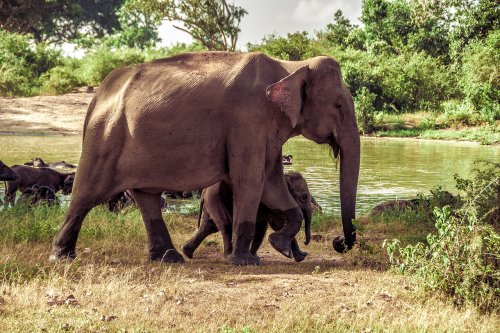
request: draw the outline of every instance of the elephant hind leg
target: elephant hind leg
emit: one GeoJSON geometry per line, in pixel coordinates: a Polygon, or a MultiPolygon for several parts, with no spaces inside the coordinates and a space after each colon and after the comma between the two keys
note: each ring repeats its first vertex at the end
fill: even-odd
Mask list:
{"type": "Polygon", "coordinates": [[[76,256],[76,244],[79,232],[81,228],[83,220],[88,213],[96,204],[91,201],[83,200],[78,197],[73,197],[72,199],[62,227],[59,232],[54,238],[52,251],[50,256],[50,260],[53,261],[61,259],[74,259],[76,256]]]}
{"type": "Polygon", "coordinates": [[[161,213],[160,198],[161,193],[154,194],[143,192],[139,190],[130,191],[133,198],[140,210],[142,215],[146,230],[149,243],[149,254],[150,260],[171,263],[183,263],[184,261],[183,257],[175,249],[161,213]]]}
{"type": "Polygon", "coordinates": [[[191,259],[193,258],[194,251],[199,247],[203,240],[211,234],[216,233],[218,229],[213,220],[205,216],[204,217],[198,229],[195,234],[187,243],[182,246],[182,251],[184,255],[191,259]]]}

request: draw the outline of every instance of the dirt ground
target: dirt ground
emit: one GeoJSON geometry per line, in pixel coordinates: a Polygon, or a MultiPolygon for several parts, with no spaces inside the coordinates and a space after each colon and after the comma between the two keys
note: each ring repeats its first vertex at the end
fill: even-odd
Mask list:
{"type": "Polygon", "coordinates": [[[17,134],[78,135],[82,134],[83,123],[88,106],[95,94],[92,93],[79,92],[56,96],[39,96],[23,98],[6,98],[0,97],[0,134],[15,133],[17,134]]]}

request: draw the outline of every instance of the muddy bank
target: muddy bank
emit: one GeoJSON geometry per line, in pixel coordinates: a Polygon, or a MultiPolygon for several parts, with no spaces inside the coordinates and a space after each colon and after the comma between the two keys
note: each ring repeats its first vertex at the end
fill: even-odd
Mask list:
{"type": "Polygon", "coordinates": [[[41,135],[81,135],[85,116],[88,106],[95,94],[93,93],[72,93],[58,96],[39,96],[23,98],[0,98],[0,134],[41,135]]]}

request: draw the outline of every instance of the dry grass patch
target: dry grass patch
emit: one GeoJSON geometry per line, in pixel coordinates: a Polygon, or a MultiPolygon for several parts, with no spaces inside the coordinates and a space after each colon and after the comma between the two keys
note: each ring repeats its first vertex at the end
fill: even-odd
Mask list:
{"type": "MultiPolygon", "coordinates": [[[[458,309],[438,296],[416,291],[411,281],[401,276],[369,268],[370,254],[358,248],[348,255],[334,254],[330,241],[340,230],[330,229],[305,248],[311,255],[303,262],[298,264],[279,255],[266,243],[260,251],[263,264],[259,267],[237,267],[226,264],[221,252],[222,242],[220,236],[215,235],[199,248],[194,258],[183,265],[163,265],[146,261],[147,247],[144,234],[130,233],[94,240],[88,235],[79,241],[79,257],[71,263],[49,263],[47,259],[50,249],[50,242],[3,242],[0,246],[0,262],[4,264],[0,278],[0,332],[120,332],[186,332],[383,332],[494,332],[500,325],[499,317],[479,315],[474,309],[458,309]]],[[[196,222],[193,217],[176,216],[168,221],[178,246],[188,239],[194,230],[196,222]]],[[[375,248],[381,235],[377,235],[374,243],[365,237],[367,244],[375,248]]],[[[92,219],[83,224],[91,229],[92,219]]],[[[110,223],[103,220],[96,213],[99,223],[110,223]]]]}

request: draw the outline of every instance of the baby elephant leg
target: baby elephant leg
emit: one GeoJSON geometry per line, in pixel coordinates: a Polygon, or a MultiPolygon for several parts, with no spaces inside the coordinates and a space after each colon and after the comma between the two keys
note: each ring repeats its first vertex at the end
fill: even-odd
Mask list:
{"type": "Polygon", "coordinates": [[[251,254],[256,256],[256,254],[262,243],[265,236],[267,230],[268,224],[267,220],[259,220],[259,218],[256,222],[256,228],[254,238],[252,241],[250,248],[250,252],[251,254]]]}
{"type": "Polygon", "coordinates": [[[217,232],[218,228],[212,219],[204,217],[198,229],[195,234],[187,243],[182,246],[182,251],[186,257],[192,259],[194,252],[199,246],[205,238],[212,234],[217,232]]]}

